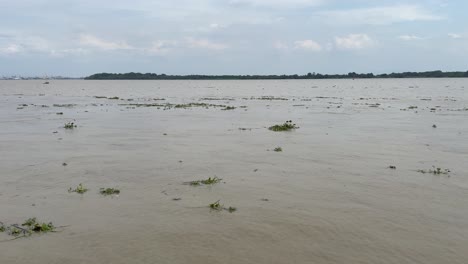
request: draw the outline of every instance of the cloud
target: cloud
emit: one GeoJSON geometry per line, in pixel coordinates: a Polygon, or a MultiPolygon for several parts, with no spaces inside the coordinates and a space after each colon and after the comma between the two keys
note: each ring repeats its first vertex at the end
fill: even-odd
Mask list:
{"type": "Polygon", "coordinates": [[[281,41],[277,41],[273,43],[273,47],[278,50],[282,50],[284,51],[289,50],[289,48],[288,44],[285,43],[281,41]]]}
{"type": "Polygon", "coordinates": [[[417,40],[421,40],[424,39],[418,36],[412,35],[400,35],[402,36],[398,36],[398,40],[399,39],[407,41],[417,40]]]}
{"type": "Polygon", "coordinates": [[[176,41],[168,41],[164,40],[164,41],[159,40],[152,43],[152,45],[150,48],[144,49],[145,52],[151,55],[165,55],[167,54],[176,48],[180,44],[176,41]]]}
{"type": "Polygon", "coordinates": [[[87,34],[82,34],[79,39],[79,43],[82,45],[97,48],[103,50],[127,50],[132,49],[134,48],[124,42],[112,42],[103,40],[95,36],[87,34]]]}
{"type": "Polygon", "coordinates": [[[462,35],[454,33],[449,33],[448,36],[453,39],[458,39],[462,38],[462,35]]]}
{"type": "Polygon", "coordinates": [[[191,38],[187,38],[186,41],[187,46],[190,48],[195,48],[204,49],[213,50],[217,51],[227,49],[228,47],[227,45],[213,42],[209,40],[205,39],[199,39],[191,38]]]}
{"type": "Polygon", "coordinates": [[[442,20],[443,17],[438,16],[419,6],[415,5],[397,5],[393,6],[364,8],[344,10],[326,11],[317,13],[318,17],[324,19],[330,23],[337,24],[360,24],[381,25],[385,25],[403,22],[426,21],[431,21],[442,20]]]}
{"type": "Polygon", "coordinates": [[[5,47],[0,47],[0,55],[10,55],[15,54],[21,52],[21,47],[18,45],[14,44],[10,44],[5,47]]]}
{"type": "Polygon", "coordinates": [[[371,47],[375,45],[375,41],[370,38],[367,34],[350,34],[350,35],[342,37],[335,37],[335,44],[338,49],[347,50],[357,50],[371,47]]]}
{"type": "Polygon", "coordinates": [[[231,0],[228,2],[232,5],[245,5],[265,7],[274,8],[289,8],[293,9],[306,7],[311,6],[316,6],[321,4],[324,3],[324,0],[231,0]]]}
{"type": "Polygon", "coordinates": [[[300,49],[310,51],[318,52],[322,50],[322,46],[316,42],[312,40],[301,40],[299,41],[295,41],[294,43],[295,45],[293,46],[297,49],[300,49]]]}

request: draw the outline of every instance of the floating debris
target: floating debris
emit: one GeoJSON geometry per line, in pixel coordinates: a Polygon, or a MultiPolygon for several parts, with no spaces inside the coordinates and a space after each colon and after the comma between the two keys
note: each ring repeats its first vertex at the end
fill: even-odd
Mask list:
{"type": "Polygon", "coordinates": [[[86,188],[80,183],[75,189],[73,189],[70,187],[68,191],[70,193],[75,192],[81,194],[83,194],[89,190],[86,188]]]}
{"type": "Polygon", "coordinates": [[[450,171],[449,169],[436,168],[434,165],[433,168],[428,170],[419,170],[417,171],[424,174],[428,173],[436,175],[447,175],[451,172],[450,171]]]}
{"type": "Polygon", "coordinates": [[[188,184],[192,186],[210,185],[213,185],[218,183],[221,182],[222,179],[219,178],[215,176],[216,177],[211,178],[210,176],[208,179],[204,180],[201,180],[191,181],[184,184],[188,184]]]}
{"type": "Polygon", "coordinates": [[[284,124],[280,125],[275,125],[268,128],[269,130],[277,132],[282,131],[289,131],[294,129],[298,129],[300,127],[297,127],[295,123],[294,125],[290,119],[288,122],[287,120],[284,124]]]}
{"type": "Polygon", "coordinates": [[[65,124],[64,127],[66,129],[73,129],[77,127],[78,126],[73,123],[75,122],[69,122],[65,124]]]}
{"type": "Polygon", "coordinates": [[[283,151],[281,147],[277,147],[273,150],[276,152],[282,152],[283,151]]]}
{"type": "Polygon", "coordinates": [[[105,196],[117,194],[120,194],[120,190],[115,188],[100,188],[100,189],[99,193],[105,196]]]}
{"type": "Polygon", "coordinates": [[[209,208],[212,210],[216,211],[220,211],[225,210],[231,213],[237,211],[237,208],[232,206],[227,207],[227,208],[220,204],[220,200],[217,201],[211,204],[209,204],[209,208]]]}

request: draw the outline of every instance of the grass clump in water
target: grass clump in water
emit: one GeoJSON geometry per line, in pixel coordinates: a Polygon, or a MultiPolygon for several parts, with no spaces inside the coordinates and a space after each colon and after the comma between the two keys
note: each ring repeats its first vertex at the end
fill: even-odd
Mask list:
{"type": "Polygon", "coordinates": [[[209,208],[212,210],[219,211],[225,210],[231,213],[237,211],[237,208],[231,206],[227,208],[220,204],[220,200],[217,201],[211,204],[209,204],[209,208]]]}
{"type": "Polygon", "coordinates": [[[216,177],[211,178],[210,176],[209,178],[204,180],[200,180],[192,181],[188,182],[189,185],[194,186],[209,185],[213,185],[218,183],[221,182],[222,179],[215,176],[216,177]]]}
{"type": "Polygon", "coordinates": [[[284,150],[280,147],[277,147],[273,150],[276,152],[281,152],[284,150]]]}
{"type": "Polygon", "coordinates": [[[69,123],[65,123],[64,128],[67,129],[73,129],[77,127],[74,122],[67,122],[69,123]]]}
{"type": "Polygon", "coordinates": [[[226,111],[227,110],[233,110],[237,108],[232,106],[227,106],[224,108],[220,110],[222,110],[226,111]]]}
{"type": "Polygon", "coordinates": [[[211,204],[209,204],[210,209],[214,210],[219,211],[223,209],[223,206],[221,205],[219,200],[211,204]]]}
{"type": "Polygon", "coordinates": [[[450,171],[449,169],[436,168],[434,165],[433,168],[428,170],[419,170],[417,171],[424,174],[428,173],[436,175],[447,175],[451,172],[450,171]]]}
{"type": "Polygon", "coordinates": [[[55,230],[55,227],[51,222],[47,223],[39,223],[35,217],[34,218],[30,218],[23,223],[22,226],[25,226],[31,232],[40,233],[44,233],[51,232],[55,230]]]}
{"type": "Polygon", "coordinates": [[[83,194],[89,190],[86,188],[80,183],[75,189],[73,189],[70,187],[68,191],[70,193],[75,192],[81,194],[83,194]]]}
{"type": "Polygon", "coordinates": [[[120,194],[120,190],[115,188],[101,188],[99,192],[101,194],[105,196],[117,194],[120,194]]]}
{"type": "Polygon", "coordinates": [[[291,131],[291,130],[299,128],[299,127],[295,126],[297,125],[291,122],[293,121],[290,120],[288,121],[287,121],[283,124],[279,125],[275,125],[268,128],[269,130],[277,132],[286,131],[291,131]]]}

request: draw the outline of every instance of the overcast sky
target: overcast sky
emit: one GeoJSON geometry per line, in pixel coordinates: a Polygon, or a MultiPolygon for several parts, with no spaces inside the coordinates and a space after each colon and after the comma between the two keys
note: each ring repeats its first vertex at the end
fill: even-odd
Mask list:
{"type": "Polygon", "coordinates": [[[149,72],[175,74],[284,74],[315,72],[324,73],[418,71],[439,69],[444,70],[468,70],[468,1],[462,0],[240,0],[0,0],[0,74],[85,76],[97,72],[149,72]]]}

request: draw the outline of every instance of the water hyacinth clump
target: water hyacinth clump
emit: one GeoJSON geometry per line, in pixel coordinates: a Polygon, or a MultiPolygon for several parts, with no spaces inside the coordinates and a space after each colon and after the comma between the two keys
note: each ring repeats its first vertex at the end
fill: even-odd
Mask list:
{"type": "Polygon", "coordinates": [[[287,121],[283,124],[279,125],[275,125],[268,128],[269,130],[277,132],[285,131],[289,131],[300,128],[296,126],[297,125],[291,122],[293,121],[290,120],[288,121],[287,121]]]}
{"type": "Polygon", "coordinates": [[[87,187],[86,189],[81,183],[74,189],[73,189],[70,187],[68,191],[70,193],[75,192],[81,194],[82,194],[88,191],[87,187]]]}
{"type": "Polygon", "coordinates": [[[211,204],[209,204],[209,208],[212,210],[217,211],[222,211],[224,210],[229,212],[232,213],[238,210],[236,209],[238,208],[231,206],[227,207],[227,208],[220,204],[220,200],[217,201],[211,204]]]}
{"type": "Polygon", "coordinates": [[[99,193],[105,196],[117,194],[120,194],[120,190],[115,188],[100,188],[100,189],[99,193]]]}
{"type": "Polygon", "coordinates": [[[216,177],[211,178],[210,176],[209,178],[204,180],[200,180],[192,181],[188,182],[189,185],[194,186],[209,185],[213,185],[218,183],[221,182],[222,179],[215,176],[216,177]]]}
{"type": "Polygon", "coordinates": [[[446,175],[450,173],[450,170],[448,169],[436,168],[434,165],[433,168],[428,170],[419,170],[417,171],[424,174],[428,173],[436,175],[446,175]]]}
{"type": "Polygon", "coordinates": [[[35,218],[31,218],[25,221],[22,225],[23,226],[27,227],[28,230],[32,232],[39,233],[45,233],[54,231],[55,229],[54,225],[51,222],[47,223],[42,223],[38,222],[36,218],[34,217],[35,218]]]}
{"type": "Polygon", "coordinates": [[[67,122],[69,123],[65,123],[64,128],[67,129],[73,129],[77,127],[74,123],[75,122],[67,122]]]}

